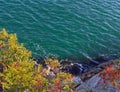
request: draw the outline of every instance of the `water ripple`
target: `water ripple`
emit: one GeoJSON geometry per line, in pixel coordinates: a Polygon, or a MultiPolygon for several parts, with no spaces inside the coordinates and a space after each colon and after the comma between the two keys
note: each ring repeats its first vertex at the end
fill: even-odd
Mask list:
{"type": "Polygon", "coordinates": [[[10,1],[0,0],[0,18],[1,22],[0,24],[0,28],[4,27],[8,29],[10,31],[8,32],[13,32],[17,33],[18,37],[22,43],[23,42],[28,49],[32,50],[34,55],[47,55],[47,53],[50,55],[56,55],[64,58],[65,57],[73,57],[75,56],[81,58],[89,58],[94,57],[100,54],[104,54],[111,55],[117,53],[119,53],[120,49],[118,45],[120,42],[120,9],[120,1],[118,0],[110,1],[112,0],[80,0],[82,1],[76,0],[77,1],[69,0],[33,0],[23,1],[19,0],[15,1],[10,1]]]}

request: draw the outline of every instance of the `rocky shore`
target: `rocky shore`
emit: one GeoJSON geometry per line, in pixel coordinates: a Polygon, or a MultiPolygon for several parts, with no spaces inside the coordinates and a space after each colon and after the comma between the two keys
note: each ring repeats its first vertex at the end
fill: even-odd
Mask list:
{"type": "MultiPolygon", "coordinates": [[[[63,59],[59,59],[60,66],[59,69],[60,71],[69,73],[73,75],[73,77],[74,75],[73,80],[76,84],[74,88],[78,91],[76,92],[118,92],[117,89],[115,89],[109,82],[109,85],[107,85],[107,88],[103,85],[99,83],[101,80],[102,79],[98,76],[100,72],[104,71],[104,66],[106,66],[111,64],[115,61],[109,59],[109,58],[104,56],[100,56],[100,57],[93,59],[88,59],[88,61],[80,63],[74,63],[74,61],[73,60],[63,59]]],[[[46,67],[44,60],[44,59],[45,58],[41,57],[34,60],[38,63],[36,64],[42,64],[44,68],[45,67],[46,67]]],[[[50,70],[53,71],[55,70],[50,70]]]]}
{"type": "MultiPolygon", "coordinates": [[[[97,72],[98,71],[99,73],[99,70],[103,70],[103,66],[108,65],[106,64],[112,63],[110,59],[107,57],[102,55],[97,58],[93,59],[89,59],[85,61],[81,61],[83,62],[76,60],[78,61],[66,59],[58,59],[60,64],[60,68],[59,66],[60,71],[66,72],[71,74],[75,76],[81,76],[85,75],[85,74],[90,72],[90,71],[94,72],[92,71],[97,72]],[[76,63],[77,62],[79,63],[76,63]]],[[[47,66],[45,63],[45,61],[46,57],[39,57],[34,59],[36,62],[36,64],[40,64],[44,67],[46,68],[47,66]]],[[[49,57],[54,59],[56,57],[49,57]]]]}

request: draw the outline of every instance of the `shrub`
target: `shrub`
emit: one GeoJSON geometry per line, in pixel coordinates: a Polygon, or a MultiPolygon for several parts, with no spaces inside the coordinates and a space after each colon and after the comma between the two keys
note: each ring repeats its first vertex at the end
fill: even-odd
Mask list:
{"type": "Polygon", "coordinates": [[[118,89],[120,92],[120,59],[116,61],[114,61],[116,62],[110,65],[105,67],[105,71],[100,73],[99,75],[102,79],[104,84],[107,85],[107,82],[110,82],[113,86],[114,87],[118,89]]]}
{"type": "Polygon", "coordinates": [[[18,43],[17,40],[16,34],[8,34],[5,29],[1,29],[3,30],[0,32],[0,64],[2,64],[6,66],[7,65],[13,62],[22,61],[29,61],[29,59],[31,56],[31,52],[26,49],[23,44],[18,43]]]}
{"type": "Polygon", "coordinates": [[[1,33],[0,31],[0,79],[1,83],[0,84],[4,92],[22,92],[27,89],[31,91],[32,92],[59,92],[62,90],[67,92],[71,92],[73,91],[72,88],[73,88],[72,83],[72,75],[67,73],[61,72],[59,70],[59,63],[57,59],[53,59],[49,58],[45,60],[45,61],[48,66],[48,68],[43,68],[42,65],[37,65],[37,67],[35,67],[35,61],[29,58],[31,58],[31,52],[26,49],[23,44],[18,43],[17,39],[16,34],[8,34],[5,29],[2,29],[1,33]],[[51,72],[50,69],[54,70],[51,72]],[[53,73],[55,74],[51,74],[51,73],[53,73]]]}

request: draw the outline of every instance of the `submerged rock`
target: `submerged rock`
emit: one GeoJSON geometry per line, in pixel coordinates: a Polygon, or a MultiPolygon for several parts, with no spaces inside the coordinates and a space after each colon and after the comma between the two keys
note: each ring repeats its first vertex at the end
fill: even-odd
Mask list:
{"type": "Polygon", "coordinates": [[[108,56],[102,55],[100,55],[100,56],[92,60],[98,61],[100,63],[106,62],[110,60],[108,56]]]}

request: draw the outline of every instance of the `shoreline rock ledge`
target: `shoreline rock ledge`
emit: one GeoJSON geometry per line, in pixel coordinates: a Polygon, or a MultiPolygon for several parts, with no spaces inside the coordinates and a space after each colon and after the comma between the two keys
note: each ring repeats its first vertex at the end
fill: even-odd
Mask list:
{"type": "Polygon", "coordinates": [[[88,68],[91,70],[86,69],[88,70],[84,72],[85,67],[82,66],[82,64],[79,64],[75,63],[69,67],[67,68],[71,68],[69,70],[73,72],[69,72],[74,75],[73,81],[77,82],[75,83],[77,84],[79,84],[75,87],[77,91],[78,92],[119,92],[116,88],[115,89],[109,81],[107,84],[108,85],[103,85],[105,84],[101,83],[102,80],[100,76],[99,78],[99,73],[103,72],[104,71],[104,67],[107,66],[111,65],[111,64],[115,63],[115,60],[109,60],[105,62],[103,62],[101,63],[91,68],[92,67],[88,68]]]}
{"type": "MultiPolygon", "coordinates": [[[[107,86],[107,87],[102,84],[103,83],[98,83],[102,80],[99,76],[99,73],[103,71],[104,71],[104,67],[109,65],[113,63],[114,63],[115,60],[113,60],[105,59],[104,56],[101,57],[93,60],[96,61],[100,64],[93,63],[95,62],[85,63],[86,64],[82,63],[81,64],[79,63],[75,63],[71,61],[62,59],[63,60],[59,60],[61,66],[60,67],[60,71],[71,73],[74,76],[73,81],[75,81],[77,85],[73,88],[76,88],[77,92],[118,92],[117,89],[115,89],[109,82],[107,86]]],[[[44,58],[41,59],[40,57],[39,59],[34,60],[39,64],[43,64],[41,65],[46,66],[44,60],[44,58]]]]}
{"type": "Polygon", "coordinates": [[[76,88],[77,92],[120,92],[118,90],[113,87],[109,82],[106,87],[105,85],[104,87],[104,85],[100,83],[101,79],[99,76],[99,74],[94,75],[93,77],[86,81],[81,83],[81,85],[76,88]]]}

